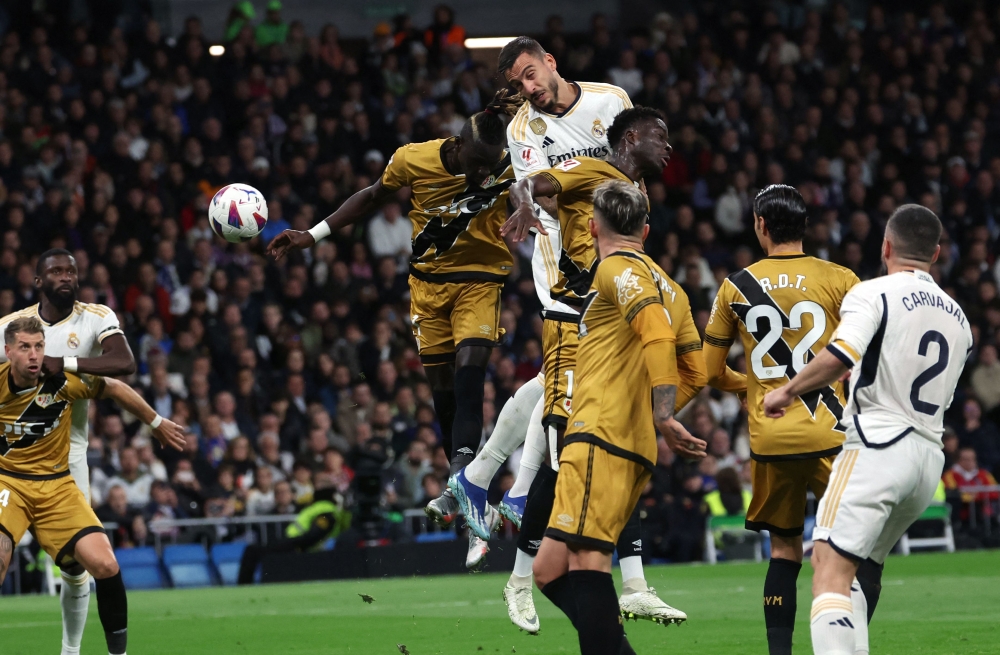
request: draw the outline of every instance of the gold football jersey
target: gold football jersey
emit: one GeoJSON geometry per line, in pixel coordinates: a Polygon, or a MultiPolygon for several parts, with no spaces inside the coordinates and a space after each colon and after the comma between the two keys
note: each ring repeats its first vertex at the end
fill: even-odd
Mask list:
{"type": "Polygon", "coordinates": [[[464,175],[453,175],[447,171],[442,159],[441,150],[447,138],[403,146],[395,151],[382,176],[381,183],[388,191],[410,186],[413,209],[408,213],[412,224],[412,252],[409,272],[417,279],[432,282],[450,282],[476,280],[503,282],[512,269],[513,259],[498,230],[506,219],[507,190],[515,179],[507,151],[480,188],[470,188],[464,175]]]}
{"type": "Polygon", "coordinates": [[[0,437],[0,467],[3,471],[25,479],[51,479],[68,474],[68,464],[73,401],[84,399],[92,399],[100,396],[105,386],[104,378],[88,376],[84,379],[73,373],[41,378],[37,386],[25,389],[14,388],[9,361],[0,365],[0,437]]]}
{"type": "Polygon", "coordinates": [[[642,309],[651,304],[660,304],[666,313],[673,332],[677,354],[689,353],[700,348],[700,337],[691,314],[689,300],[684,291],[645,254],[632,250],[621,250],[602,260],[594,276],[592,291],[587,297],[580,325],[576,372],[577,381],[572,413],[566,433],[566,444],[576,440],[593,442],[651,469],[656,461],[657,449],[651,402],[652,382],[644,360],[642,343],[630,324],[642,309]]]}
{"type": "Polygon", "coordinates": [[[840,320],[839,311],[844,296],[860,280],[849,269],[803,254],[769,256],[729,276],[719,290],[706,329],[705,346],[728,350],[737,335],[741,338],[747,357],[747,398],[752,455],[759,460],[813,457],[835,453],[844,441],[844,428],[840,424],[845,402],[843,386],[840,382],[799,397],[780,419],[766,418],[761,400],[766,392],[784,385],[826,346],[840,320]]]}
{"type": "Polygon", "coordinates": [[[550,289],[552,297],[574,307],[582,307],[584,299],[590,291],[597,259],[597,253],[589,228],[589,220],[593,215],[593,193],[600,184],[610,180],[621,180],[634,183],[630,178],[613,165],[602,160],[588,157],[580,157],[562,161],[554,167],[534,174],[548,179],[556,189],[558,206],[558,218],[561,230],[562,250],[557,266],[560,274],[554,286],[550,289]]]}

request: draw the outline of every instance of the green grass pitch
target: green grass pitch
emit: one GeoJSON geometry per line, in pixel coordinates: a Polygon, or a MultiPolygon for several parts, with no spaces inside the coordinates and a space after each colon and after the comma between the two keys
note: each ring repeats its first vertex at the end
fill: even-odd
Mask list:
{"type": "MultiPolygon", "coordinates": [[[[521,633],[509,623],[500,595],[506,573],[376,580],[130,593],[130,651],[133,655],[178,654],[398,654],[397,644],[404,644],[411,655],[578,653],[576,637],[568,621],[537,590],[534,594],[543,629],[537,638],[521,633]],[[370,594],[376,601],[366,605],[358,594],[370,594]]],[[[999,653],[1000,643],[1000,552],[968,552],[955,554],[928,554],[889,558],[884,577],[884,589],[871,631],[872,654],[882,655],[999,653]]],[[[688,612],[687,625],[665,628],[647,622],[627,623],[628,637],[639,654],[678,653],[721,655],[766,653],[761,595],[766,564],[723,564],[716,566],[659,566],[646,568],[649,581],[667,602],[688,612]]],[[[5,655],[38,655],[58,652],[61,638],[58,599],[46,597],[0,597],[0,651],[5,655]]],[[[795,636],[795,655],[811,654],[808,622],[811,568],[806,564],[799,582],[798,621],[795,636]]],[[[82,651],[86,655],[107,653],[93,599],[82,651]]]]}

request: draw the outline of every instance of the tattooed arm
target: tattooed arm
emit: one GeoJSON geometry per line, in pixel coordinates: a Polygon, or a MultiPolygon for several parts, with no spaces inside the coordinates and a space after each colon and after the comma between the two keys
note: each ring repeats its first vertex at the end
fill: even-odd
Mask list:
{"type": "Polygon", "coordinates": [[[9,567],[13,551],[13,544],[11,538],[6,534],[0,531],[0,584],[2,584],[4,580],[9,567]]]}
{"type": "Polygon", "coordinates": [[[657,429],[664,437],[668,445],[677,455],[687,458],[705,458],[707,444],[703,441],[692,436],[673,416],[677,390],[676,385],[660,385],[653,388],[653,401],[654,423],[657,429]]]}

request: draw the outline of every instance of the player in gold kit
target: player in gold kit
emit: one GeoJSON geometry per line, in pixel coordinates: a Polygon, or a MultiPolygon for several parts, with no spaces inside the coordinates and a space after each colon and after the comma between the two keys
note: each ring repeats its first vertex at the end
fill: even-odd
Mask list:
{"type": "Polygon", "coordinates": [[[770,655],[791,655],[796,603],[796,582],[802,560],[802,538],[808,489],[821,498],[827,486],[833,461],[845,439],[844,429],[839,423],[845,403],[843,385],[839,382],[799,397],[781,420],[765,417],[762,402],[765,392],[783,386],[826,346],[840,320],[839,310],[844,296],[860,280],[846,268],[805,255],[801,250],[808,212],[799,191],[784,185],[771,185],[759,193],[754,201],[754,228],[767,257],[729,276],[720,288],[705,333],[704,352],[711,385],[728,391],[746,391],[749,416],[753,496],[746,518],[746,529],[771,532],[771,559],[764,586],[764,609],[770,655]],[[746,378],[725,366],[729,348],[739,335],[748,359],[746,378]]]}
{"type": "Polygon", "coordinates": [[[70,435],[73,402],[82,399],[109,398],[150,426],[161,444],[181,450],[185,441],[181,427],[159,416],[129,385],[110,378],[84,376],[66,371],[42,377],[45,344],[43,324],[37,316],[24,316],[9,322],[4,332],[6,363],[0,365],[0,544],[0,584],[5,576],[14,547],[30,527],[39,543],[65,573],[75,577],[92,575],[96,582],[98,607],[110,654],[124,654],[127,640],[127,602],[124,584],[107,535],[89,503],[71,477],[69,467],[70,435]]]}
{"type": "Polygon", "coordinates": [[[602,183],[595,192],[589,229],[595,237],[601,261],[582,309],[576,367],[579,379],[560,459],[555,501],[534,567],[535,582],[548,598],[567,614],[577,631],[582,655],[634,654],[624,634],[611,571],[611,553],[654,467],[657,452],[655,428],[661,431],[676,451],[688,457],[704,457],[705,444],[675,426],[673,415],[678,394],[677,329],[685,325],[677,314],[675,304],[682,291],[641,249],[647,232],[647,200],[631,182],[616,180],[602,183]]]}
{"type": "MultiPolygon", "coordinates": [[[[513,259],[498,231],[506,215],[507,188],[515,181],[509,154],[505,149],[505,125],[500,115],[514,109],[501,93],[486,109],[468,119],[459,136],[403,146],[395,152],[378,182],[350,197],[339,209],[309,231],[285,230],[268,245],[268,252],[279,258],[290,249],[304,249],[333,232],[361,220],[392,199],[400,188],[411,188],[412,255],[410,261],[411,322],[422,363],[433,388],[435,404],[453,474],[468,464],[474,457],[482,436],[484,380],[490,353],[500,337],[499,319],[502,286],[513,265],[513,259]]],[[[442,525],[450,524],[458,514],[458,504],[449,490],[426,506],[427,515],[442,525]]],[[[470,566],[474,567],[486,552],[485,542],[470,534],[470,566]]],[[[491,530],[499,526],[500,516],[493,509],[490,519],[491,530]]]]}

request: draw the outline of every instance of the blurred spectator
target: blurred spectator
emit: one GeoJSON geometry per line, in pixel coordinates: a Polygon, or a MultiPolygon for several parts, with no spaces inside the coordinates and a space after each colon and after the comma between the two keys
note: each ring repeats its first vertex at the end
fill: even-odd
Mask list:
{"type": "Polygon", "coordinates": [[[136,449],[131,447],[121,449],[120,460],[120,469],[117,475],[108,480],[108,489],[117,486],[125,491],[128,507],[135,509],[142,509],[149,503],[152,483],[155,481],[153,475],[140,469],[140,461],[136,449]]]}
{"type": "Polygon", "coordinates": [[[993,486],[997,484],[996,479],[989,472],[979,468],[975,450],[970,447],[963,447],[959,450],[957,461],[949,470],[944,473],[943,479],[946,490],[960,493],[961,506],[959,513],[959,519],[965,526],[969,526],[971,518],[970,510],[975,511],[979,526],[985,521],[991,521],[997,514],[997,502],[1000,496],[997,492],[967,492],[963,490],[970,487],[993,486]]]}
{"type": "Polygon", "coordinates": [[[96,509],[97,517],[105,524],[113,524],[117,526],[108,532],[114,548],[128,548],[144,545],[148,532],[141,512],[130,508],[126,489],[120,485],[114,485],[108,490],[107,502],[96,509]]]}

